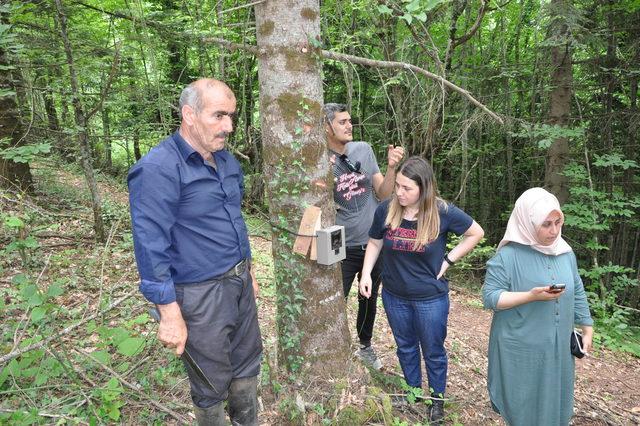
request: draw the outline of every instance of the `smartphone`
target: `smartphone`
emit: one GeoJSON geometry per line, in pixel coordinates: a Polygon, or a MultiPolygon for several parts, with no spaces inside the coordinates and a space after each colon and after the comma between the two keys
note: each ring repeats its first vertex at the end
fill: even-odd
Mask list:
{"type": "Polygon", "coordinates": [[[549,289],[548,291],[554,293],[560,292],[565,289],[566,285],[567,284],[552,284],[549,289]]]}

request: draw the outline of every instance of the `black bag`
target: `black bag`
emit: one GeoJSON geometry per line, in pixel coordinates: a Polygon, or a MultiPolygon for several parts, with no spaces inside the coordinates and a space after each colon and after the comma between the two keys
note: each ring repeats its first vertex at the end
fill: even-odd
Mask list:
{"type": "Polygon", "coordinates": [[[585,353],[583,349],[582,335],[574,329],[571,333],[570,342],[570,349],[573,356],[580,359],[584,357],[585,353]]]}

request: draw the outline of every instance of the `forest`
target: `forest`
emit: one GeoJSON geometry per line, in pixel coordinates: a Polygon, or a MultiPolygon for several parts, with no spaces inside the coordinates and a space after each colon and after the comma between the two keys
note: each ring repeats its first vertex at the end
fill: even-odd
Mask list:
{"type": "Polygon", "coordinates": [[[0,351],[0,424],[191,424],[193,420],[183,365],[155,340],[156,326],[138,289],[139,278],[134,260],[126,177],[131,166],[180,125],[178,98],[185,85],[204,76],[226,81],[237,97],[237,117],[226,147],[241,162],[245,179],[244,211],[262,292],[257,303],[265,348],[260,383],[262,424],[425,424],[423,408],[397,403],[395,397],[410,392],[402,381],[386,319],[377,318],[386,374],[367,370],[353,362],[350,332],[356,296],[325,304],[316,303],[341,289],[338,267],[323,267],[291,250],[305,207],[321,206],[323,226],[333,224],[336,214],[329,188],[312,183],[331,179],[321,114],[322,103],[346,103],[352,113],[354,140],[370,143],[384,172],[388,145],[403,146],[407,156],[420,155],[433,165],[441,196],[469,213],[487,232],[480,245],[456,267],[450,280],[457,299],[447,348],[456,365],[450,372],[452,395],[447,404],[450,424],[502,424],[488,403],[485,386],[487,329],[491,320],[479,297],[487,260],[494,255],[516,198],[529,187],[543,186],[559,198],[565,217],[563,236],[575,251],[595,325],[595,356],[578,367],[576,424],[632,424],[640,421],[640,123],[638,88],[640,75],[640,0],[61,0],[0,1],[0,307],[2,313],[0,351]]]}

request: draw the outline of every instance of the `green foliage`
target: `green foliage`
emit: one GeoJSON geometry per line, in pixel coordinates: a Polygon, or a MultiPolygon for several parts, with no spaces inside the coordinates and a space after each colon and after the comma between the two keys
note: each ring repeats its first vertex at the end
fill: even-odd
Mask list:
{"type": "Polygon", "coordinates": [[[510,133],[515,137],[526,138],[537,142],[537,147],[540,149],[548,149],[555,140],[563,138],[572,139],[576,139],[583,138],[586,130],[582,127],[573,128],[562,126],[543,124],[534,124],[522,123],[520,131],[510,133]]]}
{"type": "Polygon", "coordinates": [[[39,158],[43,154],[49,154],[51,151],[51,144],[47,142],[23,145],[15,147],[3,147],[8,145],[11,142],[7,139],[0,141],[0,158],[18,163],[31,163],[39,158]]]}
{"type": "MultiPolygon", "coordinates": [[[[401,18],[405,21],[407,25],[411,25],[414,19],[424,23],[427,21],[427,13],[442,4],[447,2],[449,0],[403,0],[401,18]]],[[[385,4],[381,4],[376,8],[380,14],[384,15],[393,16],[394,11],[385,4]]]]}
{"type": "Polygon", "coordinates": [[[0,252],[0,259],[10,256],[14,252],[18,253],[22,262],[23,267],[29,267],[32,255],[40,245],[32,235],[28,235],[28,228],[26,223],[29,219],[28,215],[19,216],[4,214],[0,214],[0,220],[2,220],[3,229],[7,231],[11,239],[9,243],[0,252]]]}
{"type": "MultiPolygon", "coordinates": [[[[597,340],[610,348],[627,351],[640,357],[640,348],[637,337],[637,329],[629,325],[634,321],[630,311],[620,304],[624,295],[637,290],[639,285],[638,279],[633,277],[635,269],[611,263],[603,263],[598,259],[611,249],[600,242],[599,233],[608,232],[618,223],[636,215],[640,206],[638,196],[629,196],[616,187],[612,191],[600,190],[592,186],[588,168],[574,163],[567,167],[564,173],[571,181],[571,201],[562,207],[566,217],[565,225],[570,229],[585,233],[587,237],[584,246],[590,253],[588,260],[590,264],[581,268],[580,273],[584,280],[591,309],[596,321],[597,340]]],[[[596,156],[592,164],[592,168],[607,168],[615,170],[624,170],[637,167],[636,162],[625,159],[620,153],[611,153],[596,156]]]]}

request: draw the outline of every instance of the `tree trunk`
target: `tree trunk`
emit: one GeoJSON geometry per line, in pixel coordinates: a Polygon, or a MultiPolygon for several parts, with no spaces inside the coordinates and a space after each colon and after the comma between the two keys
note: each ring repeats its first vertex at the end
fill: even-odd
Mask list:
{"type": "MultiPolygon", "coordinates": [[[[3,140],[10,140],[8,147],[16,147],[25,143],[19,110],[16,100],[16,88],[14,82],[11,77],[12,73],[5,71],[11,68],[11,62],[8,53],[0,46],[0,69],[5,70],[0,72],[0,142],[3,140]]],[[[5,160],[0,157],[0,187],[22,190],[29,190],[32,186],[32,178],[29,165],[28,163],[20,163],[9,160],[5,160]]],[[[3,13],[0,16],[0,24],[5,24],[5,17],[3,13]]],[[[0,149],[8,146],[3,144],[0,149]]]]}
{"type": "Polygon", "coordinates": [[[281,227],[274,231],[273,249],[277,289],[278,360],[289,371],[334,376],[343,370],[349,358],[350,346],[343,292],[338,265],[324,266],[292,252],[292,243],[305,207],[314,205],[322,208],[322,227],[335,224],[335,211],[331,190],[333,175],[328,162],[321,109],[323,93],[318,50],[309,43],[310,39],[319,40],[319,0],[272,0],[256,6],[257,43],[262,52],[259,58],[260,103],[265,175],[270,177],[267,187],[271,222],[281,227]]]}
{"type": "Polygon", "coordinates": [[[72,103],[74,110],[75,123],[78,130],[78,142],[80,153],[80,159],[90,193],[94,218],[94,230],[97,241],[102,242],[105,240],[105,234],[104,225],[102,217],[101,200],[93,168],[92,159],[87,130],[88,122],[83,106],[80,100],[80,94],[70,41],[69,41],[66,22],[66,16],[62,4],[62,0],[55,0],[60,32],[64,46],[69,70],[72,94],[73,98],[72,103]]]}
{"type": "MultiPolygon", "coordinates": [[[[569,37],[569,29],[563,14],[568,12],[571,6],[571,0],[553,0],[552,4],[556,13],[549,29],[549,38],[554,42],[551,51],[551,85],[549,121],[551,125],[566,127],[570,118],[573,82],[572,77],[572,55],[569,37]]],[[[556,196],[562,205],[569,197],[568,187],[568,179],[561,174],[569,159],[569,145],[567,137],[560,137],[553,141],[547,152],[545,175],[545,187],[556,196]]]]}
{"type": "Polygon", "coordinates": [[[133,129],[133,137],[132,135],[133,143],[134,157],[136,162],[140,160],[142,156],[140,148],[140,143],[139,130],[138,126],[133,129]]]}
{"type": "Polygon", "coordinates": [[[111,172],[113,167],[112,160],[112,145],[110,129],[110,112],[108,106],[103,106],[101,113],[102,117],[103,131],[104,157],[103,167],[107,172],[111,172]]]}

